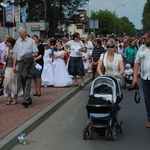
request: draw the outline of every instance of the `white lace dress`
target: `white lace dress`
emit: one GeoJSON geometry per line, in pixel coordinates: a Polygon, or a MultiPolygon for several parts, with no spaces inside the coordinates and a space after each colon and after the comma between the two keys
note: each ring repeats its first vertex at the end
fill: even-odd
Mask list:
{"type": "Polygon", "coordinates": [[[53,85],[53,75],[54,77],[53,73],[52,58],[50,58],[50,54],[52,53],[51,49],[46,49],[48,50],[45,50],[43,59],[44,61],[44,65],[42,73],[42,77],[41,75],[42,79],[42,86],[49,86],[53,85]]]}
{"type": "MultiPolygon", "coordinates": [[[[72,79],[69,74],[67,70],[66,65],[63,59],[61,58],[56,58],[54,61],[54,79],[53,86],[58,87],[60,87],[71,86],[73,83],[72,79]]],[[[64,51],[62,50],[60,51],[56,51],[55,50],[54,55],[60,55],[64,54],[64,51]]]]}

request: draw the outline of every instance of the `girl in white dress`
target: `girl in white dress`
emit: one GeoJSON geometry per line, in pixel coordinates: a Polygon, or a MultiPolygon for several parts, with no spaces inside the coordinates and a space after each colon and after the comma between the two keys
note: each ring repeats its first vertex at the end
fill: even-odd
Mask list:
{"type": "Polygon", "coordinates": [[[65,53],[63,49],[62,51],[62,46],[60,42],[59,41],[56,45],[56,51],[54,51],[54,75],[53,86],[56,87],[60,87],[71,86],[73,83],[72,79],[69,74],[66,67],[65,63],[63,59],[64,57],[64,53],[65,53]]]}
{"type": "Polygon", "coordinates": [[[87,48],[85,47],[81,50],[83,51],[82,56],[83,63],[84,67],[85,73],[86,74],[89,68],[89,64],[90,65],[88,58],[89,60],[89,55],[87,51],[87,48]]]}
{"type": "Polygon", "coordinates": [[[43,66],[42,77],[41,75],[42,79],[42,86],[49,86],[53,85],[53,73],[52,58],[52,51],[53,50],[49,49],[48,43],[43,43],[45,51],[44,54],[43,58],[44,62],[44,68],[43,66]]]}

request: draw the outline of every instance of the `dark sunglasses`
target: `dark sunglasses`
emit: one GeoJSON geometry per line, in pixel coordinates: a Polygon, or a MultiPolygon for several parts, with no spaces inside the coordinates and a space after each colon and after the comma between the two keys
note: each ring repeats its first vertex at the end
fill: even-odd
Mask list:
{"type": "Polygon", "coordinates": [[[107,48],[114,48],[114,46],[107,46],[107,48]]]}
{"type": "Polygon", "coordinates": [[[80,38],[78,35],[76,38],[80,38]]]}

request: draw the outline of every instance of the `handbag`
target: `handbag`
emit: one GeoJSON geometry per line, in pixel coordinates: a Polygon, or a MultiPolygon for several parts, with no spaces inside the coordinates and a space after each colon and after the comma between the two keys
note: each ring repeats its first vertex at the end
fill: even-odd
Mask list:
{"type": "Polygon", "coordinates": [[[104,60],[105,53],[103,53],[103,57],[101,69],[102,74],[105,74],[106,69],[103,62],[104,60]]]}

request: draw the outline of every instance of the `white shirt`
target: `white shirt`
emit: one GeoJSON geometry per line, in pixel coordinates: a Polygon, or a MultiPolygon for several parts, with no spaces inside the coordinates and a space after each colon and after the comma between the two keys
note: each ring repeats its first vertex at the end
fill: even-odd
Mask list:
{"type": "Polygon", "coordinates": [[[87,51],[89,55],[93,55],[92,54],[94,48],[94,46],[92,42],[93,41],[87,41],[85,44],[86,48],[87,46],[87,51]]]}
{"type": "Polygon", "coordinates": [[[6,46],[5,42],[1,42],[3,43],[0,43],[0,63],[1,61],[4,65],[5,64],[5,60],[4,57],[6,50],[7,46],[6,46]]]}
{"type": "MultiPolygon", "coordinates": [[[[112,70],[113,68],[112,75],[117,75],[119,72],[119,68],[120,70],[119,65],[119,61],[123,60],[122,59],[122,56],[120,54],[114,53],[114,59],[112,63],[113,65],[111,66],[113,66],[112,70]]],[[[108,52],[105,53],[100,55],[100,59],[103,60],[104,65],[106,69],[106,70],[105,74],[109,74],[107,70],[107,58],[108,52]],[[104,61],[103,58],[103,54],[104,56],[104,61]]]]}
{"type": "Polygon", "coordinates": [[[129,76],[133,74],[133,69],[129,68],[131,69],[125,69],[124,72],[127,76],[129,76]]]}
{"type": "Polygon", "coordinates": [[[71,40],[67,42],[67,45],[69,45],[71,50],[70,56],[75,57],[82,57],[82,52],[79,51],[80,49],[84,47],[84,45],[82,41],[76,42],[73,40],[71,40]]]}
{"type": "Polygon", "coordinates": [[[135,59],[135,63],[140,63],[141,70],[140,74],[142,79],[146,80],[148,78],[149,81],[150,79],[150,50],[147,46],[143,45],[138,49],[138,51],[135,59]]]}
{"type": "Polygon", "coordinates": [[[22,38],[19,38],[16,42],[14,48],[14,53],[18,54],[17,55],[17,60],[20,60],[20,56],[23,56],[24,54],[38,52],[37,45],[36,45],[34,40],[28,37],[26,37],[23,41],[22,38]]]}

